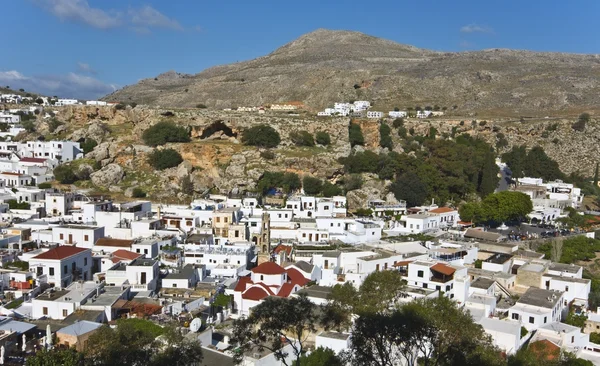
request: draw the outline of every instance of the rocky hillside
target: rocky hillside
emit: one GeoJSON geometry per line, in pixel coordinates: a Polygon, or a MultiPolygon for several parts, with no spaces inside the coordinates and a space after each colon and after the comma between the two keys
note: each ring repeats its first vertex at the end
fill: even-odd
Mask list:
{"type": "MultiPolygon", "coordinates": [[[[350,155],[352,151],[348,138],[349,118],[319,118],[270,113],[262,115],[245,113],[191,109],[171,110],[143,107],[119,109],[111,107],[68,106],[57,109],[56,119],[62,123],[51,132],[48,120],[38,119],[35,132],[19,137],[23,139],[35,139],[43,135],[46,139],[66,139],[76,141],[92,139],[99,144],[82,160],[76,163],[76,172],[80,180],[73,189],[88,189],[92,192],[107,192],[117,197],[132,196],[134,188],[139,188],[153,199],[168,201],[187,201],[191,198],[181,193],[181,179],[190,175],[197,195],[211,189],[224,193],[242,189],[254,189],[257,181],[265,171],[289,171],[304,175],[311,175],[334,182],[344,175],[343,167],[337,159],[350,155]],[[145,145],[141,138],[143,131],[160,121],[172,121],[189,129],[192,141],[185,143],[170,143],[164,147],[176,149],[184,159],[180,166],[156,172],[148,163],[148,154],[156,149],[145,145]],[[282,143],[272,150],[273,158],[260,153],[265,150],[240,144],[240,134],[249,127],[263,123],[268,124],[280,132],[282,143]],[[331,137],[331,146],[300,147],[294,146],[289,137],[291,132],[304,130],[313,134],[317,131],[326,131],[331,137]]],[[[579,171],[591,177],[600,152],[600,125],[594,121],[587,124],[584,131],[576,131],[571,126],[574,120],[564,119],[514,120],[504,119],[477,121],[446,118],[441,119],[405,121],[405,127],[416,136],[427,135],[432,127],[436,129],[438,138],[447,138],[453,134],[467,133],[482,138],[494,145],[502,138],[508,143],[501,151],[507,151],[512,145],[542,146],[551,157],[559,162],[561,169],[567,173],[579,171]]],[[[363,174],[363,187],[348,194],[351,209],[358,207],[368,199],[381,198],[393,200],[386,188],[392,182],[379,180],[372,174],[363,174]]],[[[379,147],[379,120],[353,120],[361,126],[366,145],[354,147],[354,151],[367,149],[384,153],[388,150],[379,147]]],[[[394,150],[402,154],[402,141],[393,129],[394,150]]]]}
{"type": "Polygon", "coordinates": [[[283,46],[266,56],[249,61],[214,67],[194,75],[184,75],[171,71],[124,88],[106,96],[106,100],[137,103],[166,107],[194,107],[200,103],[219,109],[243,106],[253,106],[290,101],[300,101],[313,111],[329,106],[334,102],[366,99],[374,102],[375,109],[386,110],[395,107],[401,108],[431,105],[445,106],[462,114],[474,112],[496,115],[575,115],[584,110],[594,110],[600,103],[600,56],[557,53],[548,53],[495,49],[473,52],[435,52],[404,45],[356,32],[323,30],[319,29],[283,46]]]}

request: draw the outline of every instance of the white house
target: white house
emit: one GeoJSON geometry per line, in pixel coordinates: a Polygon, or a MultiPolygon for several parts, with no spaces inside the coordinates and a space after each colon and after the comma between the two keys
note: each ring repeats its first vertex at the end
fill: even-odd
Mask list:
{"type": "Polygon", "coordinates": [[[374,119],[383,118],[383,112],[375,111],[367,111],[367,118],[374,119]]]}
{"type": "Polygon", "coordinates": [[[349,349],[351,345],[351,334],[347,333],[338,332],[330,331],[323,331],[316,336],[315,341],[315,348],[328,348],[332,350],[337,354],[339,354],[349,349]]]}
{"type": "Polygon", "coordinates": [[[520,348],[524,342],[528,340],[528,337],[521,337],[521,326],[520,322],[508,319],[502,319],[485,317],[475,322],[481,325],[486,333],[492,337],[493,344],[509,355],[515,354],[520,348]]]}
{"type": "Polygon", "coordinates": [[[407,116],[407,112],[405,111],[391,111],[387,113],[390,118],[403,118],[407,116]]]}
{"type": "Polygon", "coordinates": [[[162,279],[162,288],[193,288],[196,286],[197,282],[201,280],[201,275],[203,268],[197,268],[193,265],[187,264],[183,268],[175,270],[166,275],[166,277],[162,279]]]}
{"type": "Polygon", "coordinates": [[[98,292],[98,285],[94,282],[85,282],[83,283],[74,283],[64,290],[59,290],[51,288],[42,294],[32,300],[32,316],[34,319],[47,318],[59,320],[64,319],[77,310],[98,292]]]}
{"type": "Polygon", "coordinates": [[[127,284],[131,285],[133,290],[144,291],[155,291],[157,288],[157,284],[159,276],[159,268],[158,261],[147,259],[139,258],[134,260],[129,264],[119,263],[112,268],[106,271],[105,282],[111,286],[119,286],[123,284],[127,284]]]}
{"type": "Polygon", "coordinates": [[[58,287],[66,287],[72,282],[78,280],[86,281],[92,278],[91,274],[92,260],[90,249],[74,247],[75,246],[58,246],[29,259],[29,269],[36,274],[36,276],[46,275],[48,283],[54,284],[58,287]]]}
{"type": "Polygon", "coordinates": [[[66,225],[56,226],[52,228],[52,232],[53,242],[63,245],[72,245],[83,248],[92,248],[99,239],[104,237],[104,227],[100,226],[72,225],[66,225]]]}
{"type": "Polygon", "coordinates": [[[562,317],[562,313],[565,308],[564,297],[563,292],[540,289],[534,287],[530,287],[509,310],[509,318],[520,322],[522,326],[531,331],[537,329],[546,324],[560,321],[562,317]]]}

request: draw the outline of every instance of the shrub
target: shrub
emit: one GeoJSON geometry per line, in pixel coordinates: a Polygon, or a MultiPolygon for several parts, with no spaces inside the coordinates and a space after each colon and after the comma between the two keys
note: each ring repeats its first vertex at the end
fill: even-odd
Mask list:
{"type": "Polygon", "coordinates": [[[349,128],[349,141],[352,147],[358,145],[364,145],[364,138],[360,125],[354,123],[350,123],[349,128]]]}
{"type": "Polygon", "coordinates": [[[260,153],[260,157],[261,157],[267,160],[271,160],[275,159],[276,155],[275,153],[270,150],[265,150],[261,152],[260,153]]]}
{"type": "Polygon", "coordinates": [[[196,108],[202,109],[206,109],[208,107],[204,104],[200,103],[196,105],[196,108]]]}
{"type": "Polygon", "coordinates": [[[22,209],[26,210],[30,209],[30,204],[27,202],[18,202],[17,200],[11,199],[13,200],[8,200],[7,202],[9,205],[9,209],[22,209]]]}
{"type": "Polygon", "coordinates": [[[294,131],[289,134],[291,140],[295,145],[300,146],[314,146],[315,142],[313,137],[309,132],[305,131],[294,131]]]}
{"type": "Polygon", "coordinates": [[[368,209],[360,208],[355,211],[355,215],[361,217],[368,217],[372,216],[373,212],[371,209],[368,209]]]}
{"type": "Polygon", "coordinates": [[[81,147],[84,153],[84,154],[88,154],[90,152],[98,145],[96,141],[92,139],[85,139],[85,140],[82,144],[81,142],[81,147]]]}
{"type": "Polygon", "coordinates": [[[383,148],[387,148],[390,150],[393,148],[393,144],[392,139],[390,135],[391,130],[390,128],[387,124],[383,123],[379,126],[380,140],[380,146],[383,148]]]}
{"type": "Polygon", "coordinates": [[[189,142],[190,140],[188,130],[184,127],[176,125],[174,122],[166,121],[162,121],[144,131],[142,137],[145,143],[150,146],[156,146],[163,145],[169,142],[189,142]]]}
{"type": "Polygon", "coordinates": [[[316,134],[316,143],[322,145],[326,146],[330,144],[331,142],[330,135],[326,132],[322,131],[318,131],[316,134]]]}
{"type": "Polygon", "coordinates": [[[135,187],[132,192],[132,197],[135,198],[143,198],[147,196],[146,192],[141,189],[142,188],[136,187],[135,187]]]}
{"type": "Polygon", "coordinates": [[[479,122],[479,126],[483,126],[482,127],[486,125],[487,123],[488,122],[484,120],[479,122]]]}
{"type": "Polygon", "coordinates": [[[22,121],[21,124],[26,131],[29,132],[35,132],[36,128],[35,122],[32,120],[24,120],[26,121],[22,121]]]}
{"type": "Polygon", "coordinates": [[[56,167],[53,172],[56,180],[63,184],[71,184],[73,183],[78,179],[71,165],[63,164],[56,167]]]}
{"type": "Polygon", "coordinates": [[[578,121],[572,124],[572,128],[577,131],[582,132],[584,131],[587,123],[590,119],[590,117],[589,113],[582,113],[579,117],[578,121]]]}
{"type": "Polygon", "coordinates": [[[305,193],[309,195],[316,195],[320,193],[323,187],[323,184],[321,180],[317,178],[309,176],[305,176],[303,179],[302,183],[303,187],[305,193]]]}
{"type": "Polygon", "coordinates": [[[48,189],[52,188],[52,185],[50,183],[46,182],[38,184],[38,188],[41,189],[48,189]]]}
{"type": "Polygon", "coordinates": [[[281,141],[279,133],[271,127],[265,124],[259,124],[261,125],[254,126],[244,131],[242,137],[243,143],[246,145],[270,148],[276,147],[281,141]]]}
{"type": "Polygon", "coordinates": [[[154,169],[158,170],[162,170],[173,167],[177,166],[183,161],[182,157],[178,152],[173,149],[154,150],[152,153],[148,155],[148,162],[154,169]]]}
{"type": "Polygon", "coordinates": [[[343,183],[345,191],[348,192],[354,190],[359,189],[362,187],[363,181],[361,175],[357,174],[350,174],[352,175],[345,176],[343,179],[343,183]]]}
{"type": "Polygon", "coordinates": [[[404,126],[404,122],[403,118],[396,118],[393,122],[393,127],[397,129],[404,126]]]}
{"type": "Polygon", "coordinates": [[[132,107],[130,108],[134,108],[138,105],[137,104],[136,102],[132,102],[128,104],[132,107]]]}
{"type": "Polygon", "coordinates": [[[122,110],[126,109],[126,105],[122,103],[117,103],[119,104],[115,105],[115,109],[118,110],[122,110]]]}
{"type": "Polygon", "coordinates": [[[290,193],[295,191],[301,188],[301,182],[299,176],[295,173],[290,172],[286,172],[285,174],[284,172],[281,182],[281,186],[286,193],[290,193]]]}
{"type": "Polygon", "coordinates": [[[342,195],[342,190],[339,186],[326,181],[323,185],[321,190],[324,197],[329,197],[342,195]]]}
{"type": "Polygon", "coordinates": [[[549,137],[549,133],[548,131],[544,131],[543,133],[542,131],[541,137],[543,138],[547,138],[549,137]]]}
{"type": "Polygon", "coordinates": [[[63,123],[55,118],[51,118],[48,123],[49,130],[51,133],[55,131],[58,127],[62,125],[63,123]]]}
{"type": "Polygon", "coordinates": [[[176,115],[171,111],[166,111],[160,114],[163,116],[166,117],[173,117],[176,115]]]}
{"type": "Polygon", "coordinates": [[[459,125],[462,126],[464,126],[464,120],[462,121],[460,121],[459,125]]]}

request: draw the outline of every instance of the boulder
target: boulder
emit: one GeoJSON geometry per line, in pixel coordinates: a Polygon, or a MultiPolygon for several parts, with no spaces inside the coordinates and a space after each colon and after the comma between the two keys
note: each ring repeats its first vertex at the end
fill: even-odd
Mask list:
{"type": "Polygon", "coordinates": [[[176,177],[180,179],[183,178],[188,175],[192,172],[193,168],[192,164],[188,161],[184,160],[183,162],[179,164],[177,168],[175,173],[176,177]]]}
{"type": "Polygon", "coordinates": [[[81,180],[85,180],[89,179],[91,175],[94,171],[94,167],[88,164],[80,164],[75,172],[75,175],[81,180]]]}
{"type": "Polygon", "coordinates": [[[118,184],[122,180],[125,175],[123,168],[120,165],[113,163],[107,165],[100,170],[91,174],[91,179],[92,183],[98,186],[110,186],[118,184]]]}

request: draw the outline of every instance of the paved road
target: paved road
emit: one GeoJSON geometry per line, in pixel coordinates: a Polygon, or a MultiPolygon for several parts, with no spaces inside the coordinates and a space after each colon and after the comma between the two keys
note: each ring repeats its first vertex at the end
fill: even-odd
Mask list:
{"type": "Polygon", "coordinates": [[[497,187],[495,192],[499,192],[508,190],[509,186],[508,182],[510,181],[511,177],[511,173],[509,168],[505,167],[504,169],[499,169],[499,173],[501,176],[497,187]]]}

